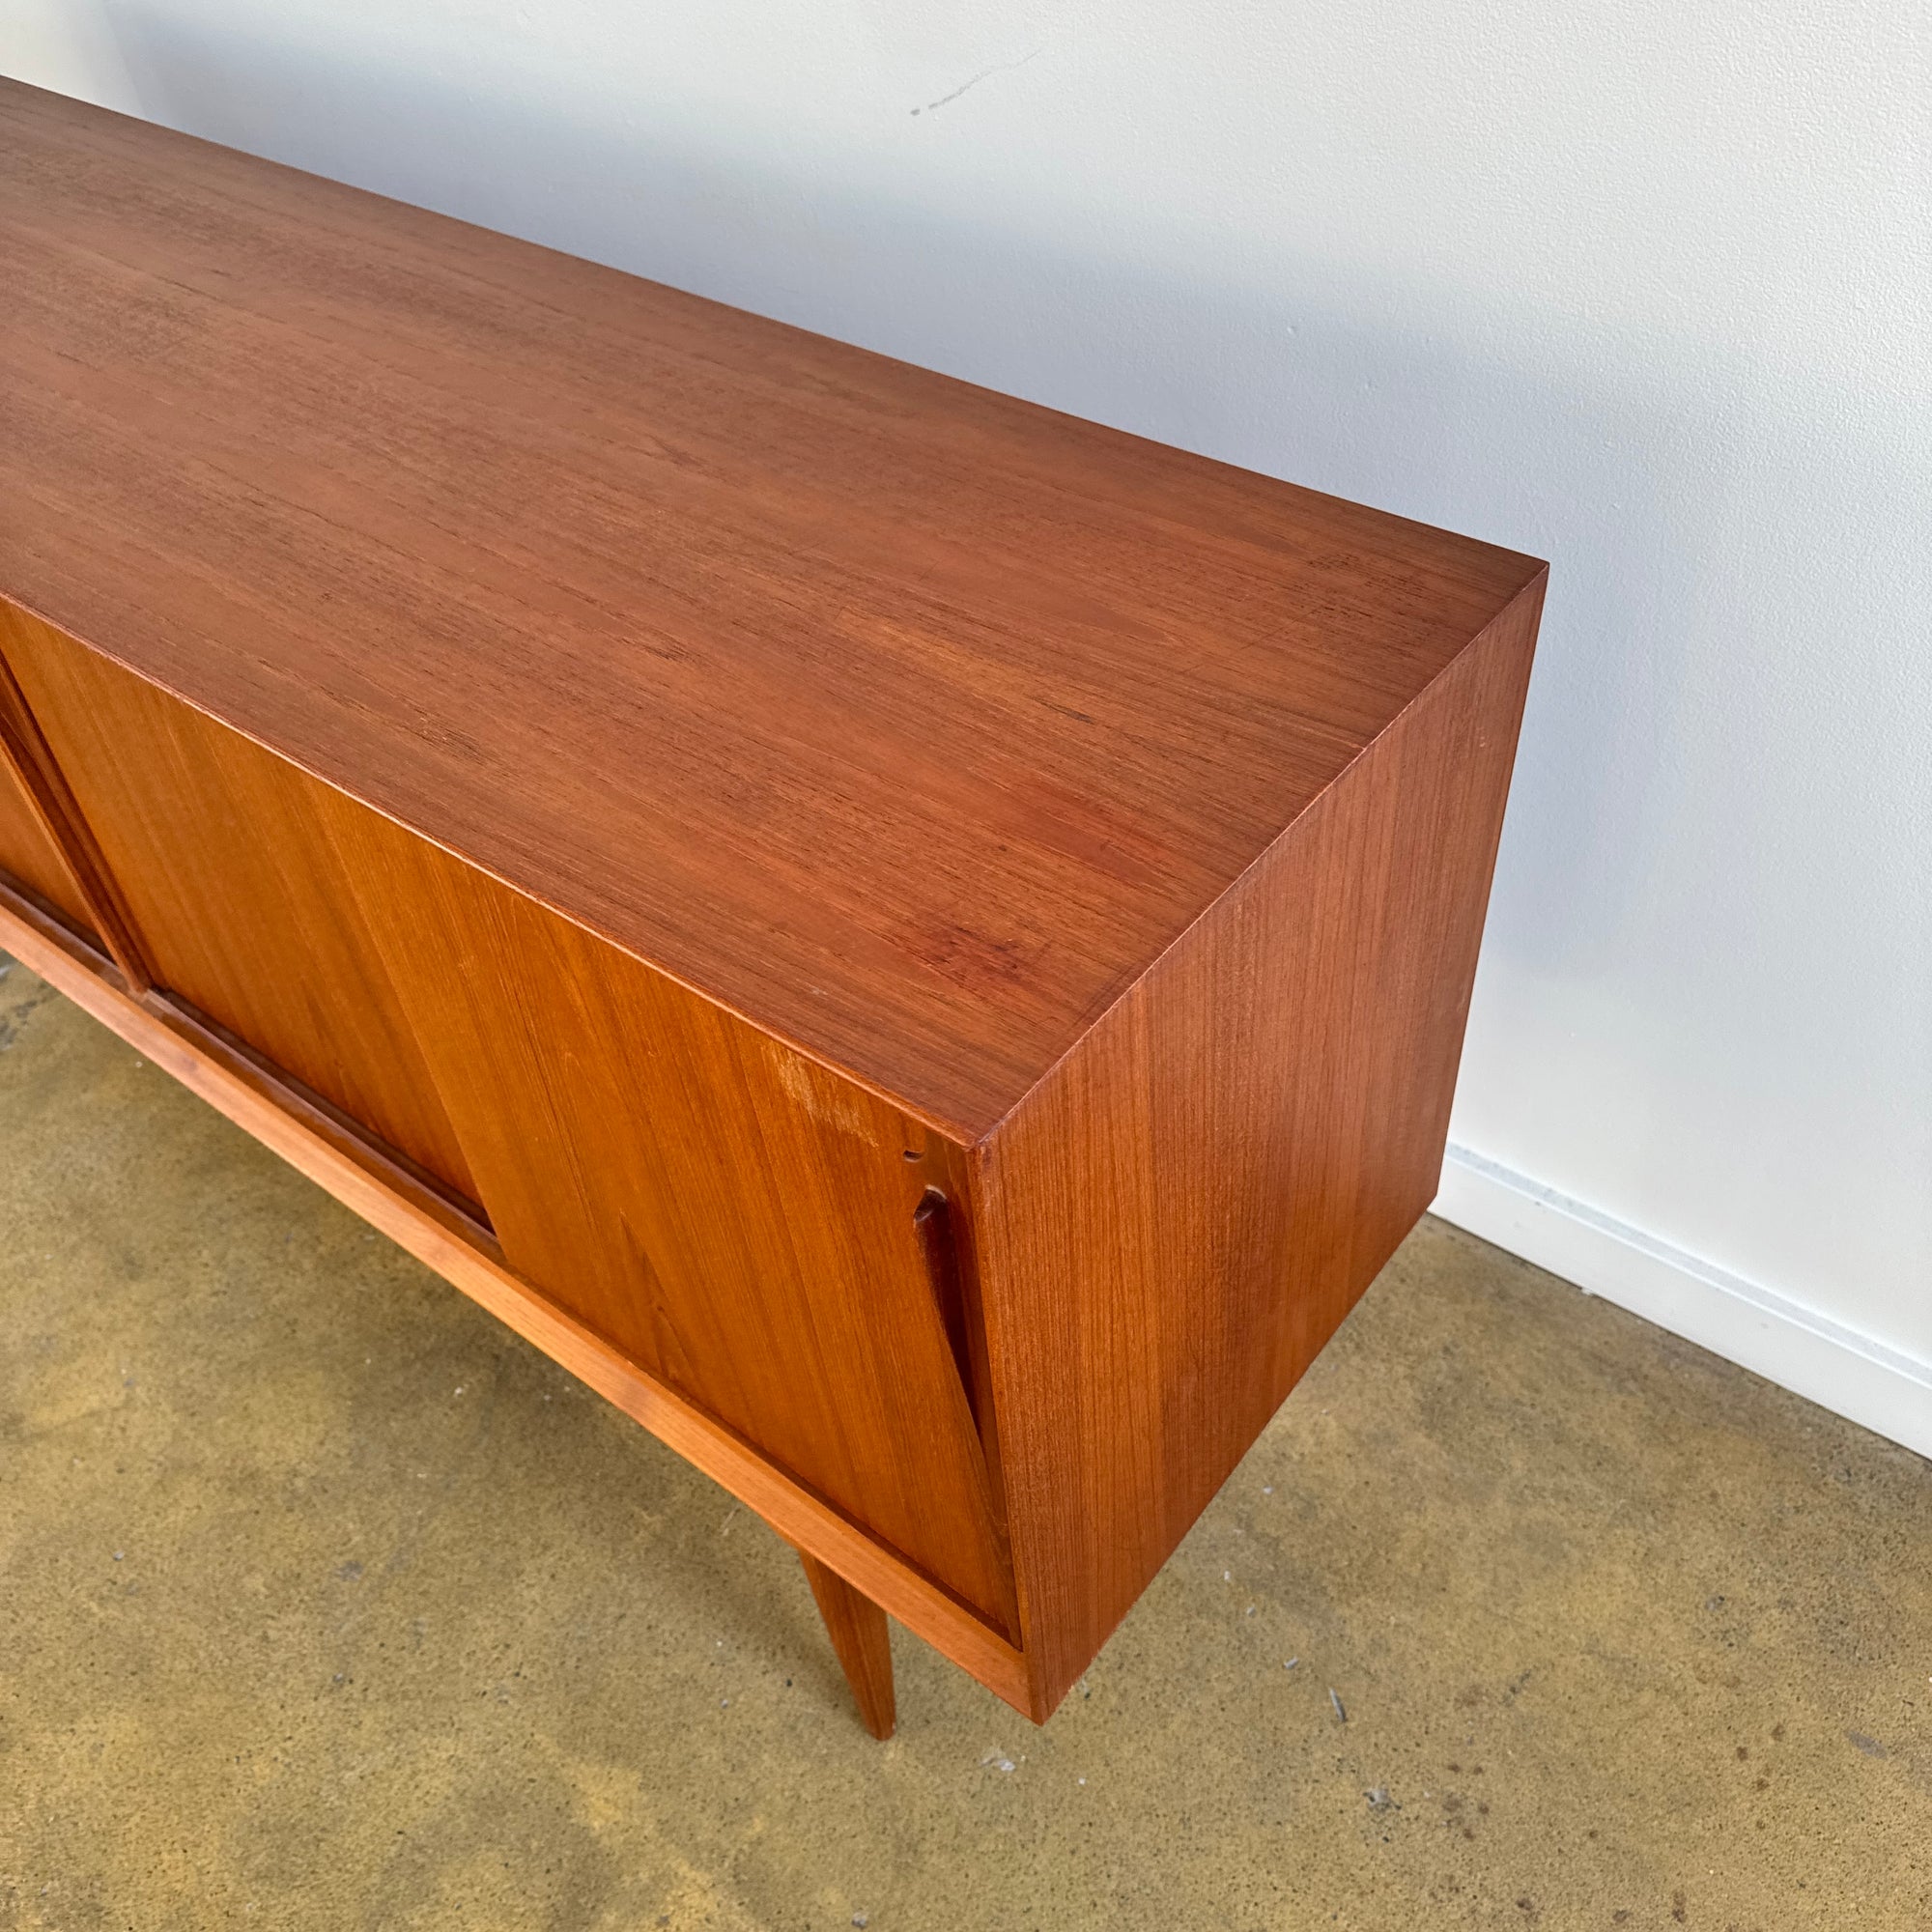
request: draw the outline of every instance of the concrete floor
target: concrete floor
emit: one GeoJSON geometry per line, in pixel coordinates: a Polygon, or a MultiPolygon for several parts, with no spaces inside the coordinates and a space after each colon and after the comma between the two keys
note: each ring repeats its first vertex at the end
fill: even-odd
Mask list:
{"type": "Polygon", "coordinates": [[[901,1632],[898,1739],[878,1747],[857,1726],[793,1555],[727,1497],[15,966],[0,999],[0,1928],[810,1928],[1579,1927],[1932,1927],[1932,1466],[1437,1223],[1417,1231],[1052,1723],[1037,1732],[901,1632]]]}

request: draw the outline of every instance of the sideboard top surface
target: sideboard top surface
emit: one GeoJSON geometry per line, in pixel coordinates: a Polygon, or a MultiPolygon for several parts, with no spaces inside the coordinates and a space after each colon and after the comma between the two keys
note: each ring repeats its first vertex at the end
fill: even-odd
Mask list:
{"type": "Polygon", "coordinates": [[[14,83],[0,83],[0,591],[305,767],[952,1131],[973,1139],[992,1127],[1079,1036],[1542,570],[1535,560],[1103,428],[598,266],[14,83]]]}

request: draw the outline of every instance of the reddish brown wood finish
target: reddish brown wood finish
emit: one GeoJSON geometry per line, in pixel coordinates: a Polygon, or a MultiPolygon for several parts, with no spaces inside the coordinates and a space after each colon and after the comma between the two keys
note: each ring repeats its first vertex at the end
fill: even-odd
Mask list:
{"type": "Polygon", "coordinates": [[[29,89],[0,82],[0,241],[9,271],[0,368],[0,588],[19,603],[968,1141],[991,1129],[1109,1006],[1538,571],[1532,560],[1070,418],[567,257],[29,89]]]}
{"type": "Polygon", "coordinates": [[[260,747],[94,652],[76,648],[43,623],[16,611],[4,634],[7,658],[117,886],[136,947],[154,982],[238,1037],[465,1198],[476,1192],[466,1161],[324,828],[328,789],[260,747]]]}
{"type": "Polygon", "coordinates": [[[0,871],[27,889],[75,925],[85,930],[89,923],[86,911],[64,860],[43,825],[25,786],[0,750],[0,871]]]}
{"type": "Polygon", "coordinates": [[[361,808],[338,800],[330,828],[477,1176],[478,1187],[510,1264],[651,1373],[745,1435],[1009,1634],[1015,1629],[1010,1577],[983,1453],[928,1274],[916,1210],[948,1151],[902,1113],[596,937],[361,808]]]}
{"type": "Polygon", "coordinates": [[[1435,1195],[1481,928],[1484,882],[1492,865],[1541,598],[1541,582],[1526,590],[1093,1031],[980,1152],[981,1265],[1035,1691],[1043,1709],[1058,1703],[1435,1195]]]}
{"type": "Polygon", "coordinates": [[[141,1052],[668,1444],[764,1519],[802,1553],[808,1552],[1023,1713],[1034,1709],[1024,1658],[1009,1642],[857,1525],[675,1392],[650,1377],[515,1275],[441,1215],[315,1130],[297,1101],[237,1072],[227,1061],[129,994],[111,962],[0,884],[0,949],[12,953],[141,1052]]]}
{"type": "Polygon", "coordinates": [[[852,1690],[863,1722],[875,1740],[890,1740],[895,1728],[895,1702],[889,1628],[886,1613],[835,1572],[808,1553],[801,1552],[802,1563],[829,1635],[852,1690]]]}
{"type": "Polygon", "coordinates": [[[0,922],[58,983],[726,1484],[845,1584],[812,1578],[869,1722],[891,1721],[882,1605],[1035,1719],[1048,1715],[1429,1200],[1435,1186],[1544,582],[1535,561],[1088,425],[607,270],[5,82],[0,87],[0,750],[23,788],[0,796],[0,922]]]}
{"type": "Polygon", "coordinates": [[[34,837],[17,838],[14,848],[27,870],[18,875],[43,905],[56,911],[71,929],[105,948],[129,986],[144,988],[151,982],[131,936],[124,909],[99,852],[10,667],[33,622],[25,614],[0,598],[0,767],[41,843],[37,851],[34,837]],[[54,863],[47,863],[44,846],[53,847],[54,863]]]}

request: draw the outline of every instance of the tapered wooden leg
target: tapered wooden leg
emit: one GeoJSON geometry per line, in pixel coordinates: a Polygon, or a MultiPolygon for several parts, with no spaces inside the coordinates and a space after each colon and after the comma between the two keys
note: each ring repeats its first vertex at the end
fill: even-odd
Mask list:
{"type": "Polygon", "coordinates": [[[863,1720],[872,1736],[883,1741],[892,1737],[895,1724],[895,1704],[888,1621],[883,1609],[812,1556],[800,1551],[801,1560],[834,1647],[853,1691],[863,1720]]]}

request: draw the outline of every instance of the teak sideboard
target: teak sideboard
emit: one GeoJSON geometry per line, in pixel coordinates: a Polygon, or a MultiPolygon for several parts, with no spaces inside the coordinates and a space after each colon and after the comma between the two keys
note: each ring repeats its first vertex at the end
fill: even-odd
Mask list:
{"type": "Polygon", "coordinates": [[[474,227],[10,82],[0,87],[0,943],[731,1490],[799,1549],[868,1725],[893,1725],[888,1611],[1033,1719],[1051,1713],[1433,1197],[1546,577],[1535,560],[1118,433],[474,227]]]}

